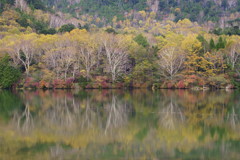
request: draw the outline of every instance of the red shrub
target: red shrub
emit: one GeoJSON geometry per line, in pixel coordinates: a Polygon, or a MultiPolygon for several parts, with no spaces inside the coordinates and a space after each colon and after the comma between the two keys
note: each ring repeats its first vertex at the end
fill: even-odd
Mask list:
{"type": "Polygon", "coordinates": [[[172,82],[168,82],[167,84],[167,88],[170,89],[171,89],[175,88],[173,83],[172,82]]]}
{"type": "Polygon", "coordinates": [[[74,78],[68,78],[66,81],[66,87],[69,88],[73,88],[74,86],[74,78]]]}
{"type": "Polygon", "coordinates": [[[182,89],[183,89],[187,88],[184,82],[184,80],[182,80],[177,83],[177,88],[182,89]]]}
{"type": "Polygon", "coordinates": [[[32,77],[30,77],[26,78],[26,79],[23,86],[25,88],[38,88],[39,87],[39,83],[35,81],[34,80],[32,77]]]}
{"type": "Polygon", "coordinates": [[[37,88],[43,89],[44,88],[48,88],[46,86],[46,82],[43,80],[42,79],[39,83],[39,87],[37,88]]]}
{"type": "Polygon", "coordinates": [[[53,81],[53,87],[56,89],[62,89],[66,88],[66,84],[64,80],[57,79],[53,81]]]}
{"type": "Polygon", "coordinates": [[[103,89],[110,88],[110,85],[105,81],[103,82],[102,82],[99,84],[98,84],[100,88],[105,88],[103,89]]]}

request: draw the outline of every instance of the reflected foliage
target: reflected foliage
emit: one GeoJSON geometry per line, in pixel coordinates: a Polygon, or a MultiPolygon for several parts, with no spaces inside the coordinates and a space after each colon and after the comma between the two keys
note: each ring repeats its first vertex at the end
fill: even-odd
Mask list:
{"type": "Polygon", "coordinates": [[[61,90],[49,91],[51,90],[37,90],[35,91],[25,91],[14,93],[7,91],[0,91],[0,106],[1,110],[0,119],[0,126],[2,130],[0,134],[0,159],[52,159],[56,158],[87,159],[144,159],[147,157],[150,159],[202,159],[236,159],[240,157],[239,151],[240,141],[239,130],[240,132],[240,112],[238,95],[238,91],[207,91],[175,90],[161,90],[153,92],[146,90],[133,90],[129,91],[119,90],[87,90],[83,91],[61,90]],[[9,157],[9,151],[11,151],[11,157],[9,157]]]}

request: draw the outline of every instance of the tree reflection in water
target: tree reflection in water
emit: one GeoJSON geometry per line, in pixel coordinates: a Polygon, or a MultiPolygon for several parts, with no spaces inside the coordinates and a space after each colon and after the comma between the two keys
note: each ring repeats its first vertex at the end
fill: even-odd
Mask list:
{"type": "Polygon", "coordinates": [[[239,126],[240,127],[239,125],[238,127],[240,115],[236,113],[236,109],[237,110],[235,106],[233,106],[229,113],[227,115],[227,119],[229,122],[231,127],[236,130],[237,128],[240,132],[239,128],[240,130],[239,126]]]}
{"type": "Polygon", "coordinates": [[[108,131],[112,129],[110,128],[117,128],[122,126],[126,124],[127,124],[128,118],[128,110],[127,103],[125,102],[121,102],[114,93],[111,97],[111,102],[106,105],[106,109],[105,110],[107,113],[107,119],[105,129],[105,133],[106,135],[108,131]]]}
{"type": "Polygon", "coordinates": [[[160,121],[161,125],[162,125],[168,129],[172,129],[174,130],[177,126],[181,126],[179,125],[185,122],[184,121],[185,118],[182,112],[180,106],[179,108],[178,104],[173,101],[173,97],[170,97],[170,99],[168,103],[167,101],[166,107],[161,110],[160,113],[160,121]]]}
{"type": "Polygon", "coordinates": [[[56,91],[51,99],[50,97],[52,93],[49,91],[38,91],[42,93],[34,93],[26,91],[22,94],[25,94],[27,98],[24,107],[25,107],[23,111],[19,110],[18,112],[14,114],[14,120],[17,121],[17,127],[25,131],[34,127],[34,123],[50,128],[59,129],[64,132],[67,131],[80,130],[78,129],[85,130],[91,128],[97,128],[103,131],[105,134],[115,128],[118,128],[127,124],[128,120],[128,115],[131,108],[128,103],[121,98],[116,93],[112,92],[102,95],[108,97],[108,100],[101,101],[102,98],[94,99],[97,98],[90,94],[83,98],[77,96],[73,94],[65,94],[61,91],[56,91]],[[31,99],[33,94],[35,96],[35,100],[31,99]],[[35,116],[33,121],[33,111],[35,116]],[[32,107],[30,110],[30,106],[32,107]]]}
{"type": "Polygon", "coordinates": [[[28,132],[32,129],[34,128],[34,123],[32,114],[30,110],[30,106],[28,102],[26,102],[24,111],[22,112],[15,112],[13,120],[14,125],[15,124],[17,124],[17,129],[22,131],[26,133],[27,132],[28,132]]]}
{"type": "Polygon", "coordinates": [[[115,90],[93,90],[76,92],[60,90],[50,91],[36,90],[38,91],[24,91],[12,94],[0,93],[0,108],[3,112],[0,115],[0,122],[2,117],[6,117],[5,123],[1,123],[0,127],[5,129],[0,133],[0,139],[5,140],[0,142],[0,147],[4,146],[4,149],[0,150],[0,159],[41,159],[44,154],[45,159],[73,157],[80,159],[140,159],[146,157],[150,159],[199,159],[199,157],[205,159],[218,159],[222,157],[235,159],[240,157],[240,137],[239,133],[240,129],[240,101],[238,98],[238,92],[214,91],[216,92],[181,90],[162,90],[153,92],[146,90],[135,90],[131,91],[115,90]],[[19,97],[17,107],[12,107],[16,98],[16,94],[19,97]],[[9,149],[13,154],[15,153],[16,158],[9,158],[9,149]]]}

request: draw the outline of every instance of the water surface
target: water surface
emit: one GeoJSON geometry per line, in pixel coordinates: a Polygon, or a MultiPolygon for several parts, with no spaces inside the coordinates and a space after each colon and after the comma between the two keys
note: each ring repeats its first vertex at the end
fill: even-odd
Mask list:
{"type": "Polygon", "coordinates": [[[238,91],[206,91],[174,90],[161,90],[153,92],[146,90],[135,90],[131,91],[121,90],[99,90],[77,91],[66,90],[46,91],[41,90],[33,91],[20,91],[20,92],[4,90],[0,92],[0,160],[15,159],[33,160],[52,159],[73,159],[122,160],[128,159],[147,160],[183,160],[187,159],[191,160],[204,159],[215,160],[224,159],[240,159],[240,97],[238,91]]]}

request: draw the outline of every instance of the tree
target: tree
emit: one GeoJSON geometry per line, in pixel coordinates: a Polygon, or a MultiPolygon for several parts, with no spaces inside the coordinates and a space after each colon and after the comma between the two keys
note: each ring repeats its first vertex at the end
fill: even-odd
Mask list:
{"type": "Polygon", "coordinates": [[[228,62],[231,66],[231,69],[234,70],[239,59],[240,55],[240,38],[237,36],[232,36],[227,45],[227,58],[228,62]]]}
{"type": "Polygon", "coordinates": [[[40,31],[40,34],[51,34],[52,35],[57,33],[56,29],[55,28],[51,28],[49,29],[44,29],[40,31]]]}
{"type": "Polygon", "coordinates": [[[172,80],[181,70],[183,66],[185,58],[185,56],[180,48],[176,46],[166,46],[160,50],[158,54],[159,58],[159,63],[158,61],[161,70],[160,70],[162,74],[164,77],[172,80]]]}
{"type": "Polygon", "coordinates": [[[152,76],[154,68],[153,63],[152,63],[147,60],[145,60],[137,64],[136,65],[133,70],[132,74],[133,78],[134,81],[139,82],[147,82],[151,81],[152,83],[153,78],[152,76]]]}
{"type": "Polygon", "coordinates": [[[228,0],[223,0],[221,6],[226,10],[228,7],[228,0]]]}
{"type": "Polygon", "coordinates": [[[31,5],[36,9],[46,10],[44,9],[46,9],[44,5],[43,1],[35,0],[26,0],[27,3],[31,5]]]}
{"type": "Polygon", "coordinates": [[[137,35],[134,39],[134,41],[138,43],[140,45],[146,48],[147,47],[149,47],[149,44],[146,38],[147,37],[145,37],[141,34],[137,35]]]}
{"type": "Polygon", "coordinates": [[[98,47],[98,43],[97,42],[94,38],[95,38],[94,36],[82,30],[83,31],[75,30],[70,34],[77,36],[76,41],[77,55],[76,53],[77,58],[81,65],[85,68],[86,72],[87,79],[91,78],[90,77],[90,73],[92,69],[97,62],[98,47]]]}
{"type": "Polygon", "coordinates": [[[211,52],[211,53],[209,52],[205,53],[204,56],[205,59],[213,65],[210,65],[214,68],[212,68],[214,73],[220,73],[224,72],[224,69],[226,69],[226,65],[224,60],[224,56],[222,52],[215,52],[217,51],[213,52],[215,51],[211,52]]]}
{"type": "Polygon", "coordinates": [[[117,32],[112,28],[108,28],[105,30],[108,34],[109,33],[117,34],[117,32]]]}
{"type": "Polygon", "coordinates": [[[15,7],[19,8],[21,11],[25,11],[28,10],[28,6],[26,2],[24,1],[26,0],[15,0],[15,7]]]}
{"type": "Polygon", "coordinates": [[[222,39],[224,38],[220,37],[219,37],[217,45],[216,43],[216,48],[217,50],[225,48],[226,44],[226,41],[222,39]]]}
{"type": "Polygon", "coordinates": [[[216,48],[214,40],[211,38],[210,43],[210,49],[213,50],[216,48]]]}
{"type": "Polygon", "coordinates": [[[37,54],[37,48],[35,43],[38,37],[37,34],[33,33],[30,34],[24,34],[19,36],[11,37],[11,38],[7,47],[8,47],[10,51],[9,53],[11,57],[15,62],[17,64],[21,64],[24,66],[27,77],[29,75],[29,71],[30,67],[33,62],[35,57],[37,54]]]}
{"type": "Polygon", "coordinates": [[[75,56],[77,51],[76,50],[72,41],[71,41],[69,33],[65,33],[67,34],[62,35],[62,37],[58,39],[57,38],[53,44],[52,48],[46,48],[45,57],[44,55],[44,60],[50,70],[53,70],[56,74],[57,78],[64,78],[66,81],[67,77],[67,76],[70,71],[72,66],[75,62],[76,61],[76,57],[75,56]]]}
{"type": "Polygon", "coordinates": [[[10,57],[6,55],[6,56],[1,59],[0,60],[0,88],[10,88],[13,84],[19,80],[21,74],[19,70],[10,65],[10,57]]]}
{"type": "Polygon", "coordinates": [[[74,28],[75,30],[75,26],[72,24],[67,24],[62,26],[61,26],[59,30],[57,30],[61,33],[66,32],[71,32],[74,28]]]}
{"type": "Polygon", "coordinates": [[[184,63],[186,67],[185,72],[185,74],[190,75],[197,75],[205,77],[214,75],[213,74],[213,64],[207,60],[205,58],[201,52],[203,50],[202,45],[202,44],[197,38],[198,36],[194,34],[189,34],[182,42],[182,48],[184,51],[186,55],[186,58],[184,63]]]}
{"type": "Polygon", "coordinates": [[[203,49],[202,52],[203,54],[209,51],[210,49],[210,47],[207,41],[204,37],[205,36],[200,35],[199,34],[197,38],[202,44],[203,49]]]}
{"type": "MultiPolygon", "coordinates": [[[[158,62],[160,69],[161,74],[167,79],[171,79],[171,80],[175,78],[177,74],[181,71],[183,67],[183,63],[185,59],[185,55],[182,49],[181,44],[181,43],[183,40],[182,36],[174,33],[169,33],[163,41],[162,43],[163,45],[158,53],[158,58],[159,58],[158,62]]],[[[187,44],[189,44],[190,43],[186,43],[186,48],[188,47],[187,44]]]]}
{"type": "Polygon", "coordinates": [[[185,64],[186,68],[186,74],[191,75],[195,74],[196,75],[200,76],[205,77],[213,76],[214,74],[214,68],[213,63],[209,62],[208,60],[203,57],[198,55],[198,51],[194,51],[189,53],[188,54],[186,58],[185,64]]]}
{"type": "Polygon", "coordinates": [[[115,82],[117,77],[123,72],[125,68],[125,64],[128,62],[128,53],[127,55],[129,43],[127,40],[127,37],[123,37],[122,35],[104,34],[103,36],[102,34],[102,40],[101,38],[105,51],[105,52],[107,64],[106,64],[111,74],[112,81],[115,82]]]}

